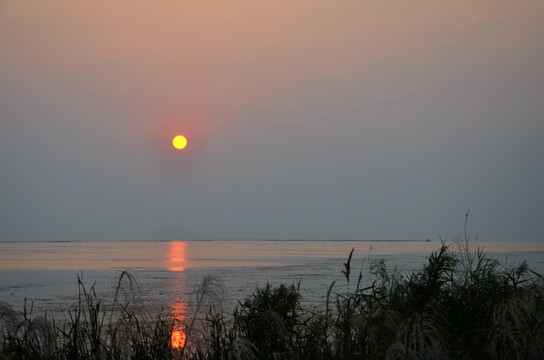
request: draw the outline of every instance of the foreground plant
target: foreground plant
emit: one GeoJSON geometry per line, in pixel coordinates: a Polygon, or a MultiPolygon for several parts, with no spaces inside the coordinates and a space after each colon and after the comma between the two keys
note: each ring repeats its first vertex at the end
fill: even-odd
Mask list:
{"type": "Polygon", "coordinates": [[[466,241],[460,244],[445,245],[433,253],[420,271],[403,275],[388,270],[385,261],[379,259],[372,261],[369,273],[353,272],[353,250],[342,269],[346,285],[344,291],[336,292],[334,281],[326,292],[325,308],[303,309],[298,285],[258,286],[254,293],[239,303],[231,315],[222,311],[222,288],[215,278],[207,276],[195,293],[193,314],[180,325],[179,320],[168,317],[150,318],[138,296],[138,285],[134,277],[125,272],[120,275],[112,303],[106,305],[96,294],[92,286],[88,291],[79,279],[79,301],[69,313],[69,320],[58,325],[52,319],[32,316],[32,306],[25,304],[23,313],[19,314],[6,304],[0,304],[0,359],[201,359],[210,360],[233,359],[510,359],[544,359],[544,283],[542,275],[534,272],[524,263],[509,268],[487,257],[480,249],[466,241]],[[182,328],[185,341],[174,344],[172,334],[182,328]]]}

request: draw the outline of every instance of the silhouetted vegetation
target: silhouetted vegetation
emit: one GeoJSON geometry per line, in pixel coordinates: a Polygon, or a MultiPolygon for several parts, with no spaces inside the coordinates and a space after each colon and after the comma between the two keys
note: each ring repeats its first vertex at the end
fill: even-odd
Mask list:
{"type": "Polygon", "coordinates": [[[183,348],[172,347],[171,339],[177,321],[168,317],[148,318],[135,296],[137,289],[135,279],[126,272],[120,276],[113,303],[106,306],[96,295],[92,287],[88,292],[79,281],[80,297],[68,320],[59,324],[45,317],[34,317],[25,309],[21,315],[5,304],[0,305],[0,359],[324,359],[544,359],[544,283],[542,275],[532,271],[525,262],[516,266],[507,267],[489,258],[473,243],[465,242],[450,245],[442,244],[420,271],[402,275],[388,269],[386,262],[380,259],[372,261],[369,274],[353,273],[353,250],[342,270],[347,287],[337,293],[334,283],[326,290],[327,298],[323,308],[303,309],[298,285],[260,286],[228,315],[221,310],[221,288],[215,279],[206,276],[197,295],[194,313],[184,324],[186,338],[183,348]]]}

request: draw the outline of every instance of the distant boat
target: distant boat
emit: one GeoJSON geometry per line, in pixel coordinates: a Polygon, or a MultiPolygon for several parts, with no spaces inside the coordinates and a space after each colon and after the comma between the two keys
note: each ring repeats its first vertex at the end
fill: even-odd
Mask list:
{"type": "Polygon", "coordinates": [[[426,242],[431,242],[431,239],[426,239],[426,242]]]}

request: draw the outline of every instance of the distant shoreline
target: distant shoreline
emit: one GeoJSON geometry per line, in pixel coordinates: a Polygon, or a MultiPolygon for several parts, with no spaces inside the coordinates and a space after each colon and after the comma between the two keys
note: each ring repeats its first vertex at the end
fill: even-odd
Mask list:
{"type": "MultiPolygon", "coordinates": [[[[0,244],[5,243],[85,243],[138,242],[212,242],[226,242],[230,241],[243,242],[355,242],[359,243],[382,242],[431,242],[438,243],[442,241],[438,239],[433,240],[421,239],[379,239],[375,240],[363,239],[265,239],[236,238],[232,239],[178,239],[136,240],[23,240],[19,241],[13,240],[0,240],[0,244]]],[[[497,242],[500,243],[514,243],[518,242],[539,243],[544,242],[537,240],[509,241],[487,240],[478,240],[477,243],[497,242]]],[[[455,242],[451,240],[442,240],[448,243],[455,242]]]]}
{"type": "MultiPolygon", "coordinates": [[[[388,239],[373,240],[361,239],[245,239],[192,239],[150,240],[24,240],[20,241],[10,240],[1,240],[0,243],[75,243],[92,242],[96,243],[109,242],[176,242],[180,241],[187,242],[226,242],[230,241],[245,242],[368,242],[429,242],[425,239],[410,240],[412,239],[400,239],[396,240],[388,239]]],[[[439,240],[433,240],[436,242],[439,240]]]]}

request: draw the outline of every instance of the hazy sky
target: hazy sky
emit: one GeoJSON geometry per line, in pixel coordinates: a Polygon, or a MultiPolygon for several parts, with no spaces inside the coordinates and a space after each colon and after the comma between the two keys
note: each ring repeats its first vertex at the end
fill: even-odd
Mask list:
{"type": "Polygon", "coordinates": [[[433,1],[266,1],[244,0],[222,1],[16,1],[0,0],[0,241],[39,240],[202,239],[251,237],[285,239],[452,239],[462,234],[466,209],[470,209],[469,232],[483,240],[544,241],[544,1],[433,1]],[[179,133],[187,137],[190,145],[180,152],[172,148],[171,139],[179,133]]]}

